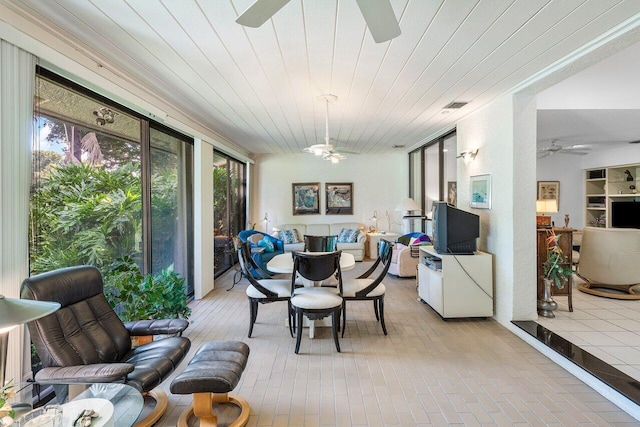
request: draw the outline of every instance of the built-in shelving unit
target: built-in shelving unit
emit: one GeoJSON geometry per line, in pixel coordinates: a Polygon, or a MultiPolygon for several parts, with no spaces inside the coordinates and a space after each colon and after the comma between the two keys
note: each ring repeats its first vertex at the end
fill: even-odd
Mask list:
{"type": "Polygon", "coordinates": [[[611,227],[609,211],[610,212],[612,201],[631,200],[640,201],[640,164],[628,164],[614,167],[591,169],[585,171],[585,225],[595,227],[611,227]]]}

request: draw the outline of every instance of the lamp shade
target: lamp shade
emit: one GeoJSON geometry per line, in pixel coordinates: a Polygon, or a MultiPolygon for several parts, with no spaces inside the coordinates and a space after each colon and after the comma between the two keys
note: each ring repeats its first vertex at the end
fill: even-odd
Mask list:
{"type": "Polygon", "coordinates": [[[543,199],[541,200],[536,200],[536,212],[543,213],[553,213],[558,212],[558,207],[557,200],[553,199],[543,199]]]}
{"type": "Polygon", "coordinates": [[[395,209],[395,211],[422,211],[422,208],[411,198],[404,198],[400,203],[395,209]]]}
{"type": "Polygon", "coordinates": [[[47,315],[55,311],[60,308],[60,304],[56,302],[39,301],[11,298],[6,298],[0,294],[0,333],[13,327],[39,318],[47,315]]]}

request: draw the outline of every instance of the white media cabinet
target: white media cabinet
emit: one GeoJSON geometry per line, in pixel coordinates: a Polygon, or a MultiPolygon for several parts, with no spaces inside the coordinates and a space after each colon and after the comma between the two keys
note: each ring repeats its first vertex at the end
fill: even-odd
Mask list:
{"type": "Polygon", "coordinates": [[[484,252],[477,252],[471,255],[438,254],[432,246],[420,246],[420,261],[418,265],[418,293],[421,299],[435,310],[443,319],[465,317],[493,317],[493,284],[492,255],[484,252]],[[440,269],[434,269],[434,262],[430,263],[431,267],[426,264],[430,260],[441,261],[440,269]]]}

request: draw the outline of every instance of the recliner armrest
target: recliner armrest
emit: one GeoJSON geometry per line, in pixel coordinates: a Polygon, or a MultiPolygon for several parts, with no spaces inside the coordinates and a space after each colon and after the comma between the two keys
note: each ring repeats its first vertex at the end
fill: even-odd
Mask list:
{"type": "Polygon", "coordinates": [[[124,323],[125,328],[128,330],[131,336],[159,335],[162,334],[176,334],[181,335],[184,330],[188,327],[189,323],[186,319],[161,319],[157,320],[138,320],[124,323]]]}
{"type": "Polygon", "coordinates": [[[134,365],[127,363],[104,363],[102,364],[79,365],[64,367],[50,367],[44,368],[36,373],[35,380],[41,384],[55,384],[110,383],[123,380],[130,373],[134,370],[134,365]]]}

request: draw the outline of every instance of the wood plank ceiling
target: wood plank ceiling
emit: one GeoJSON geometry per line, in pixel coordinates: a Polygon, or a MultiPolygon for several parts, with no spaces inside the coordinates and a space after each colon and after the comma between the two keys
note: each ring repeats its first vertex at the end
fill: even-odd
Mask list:
{"type": "Polygon", "coordinates": [[[395,145],[416,146],[529,77],[640,12],[640,0],[391,0],[403,34],[389,42],[375,44],[354,0],[293,0],[257,30],[235,24],[236,19],[254,0],[1,0],[3,4],[22,16],[86,49],[107,66],[175,105],[209,131],[253,153],[295,153],[308,146],[324,142],[325,106],[316,97],[329,92],[339,97],[329,108],[329,133],[339,147],[361,153],[387,153],[395,145]],[[452,100],[470,103],[459,110],[442,110],[452,100]]]}

